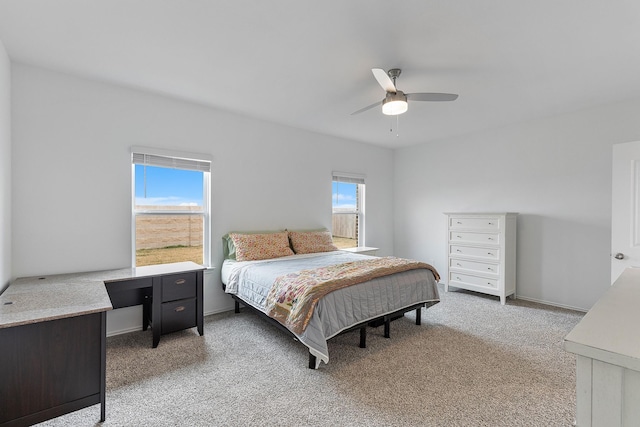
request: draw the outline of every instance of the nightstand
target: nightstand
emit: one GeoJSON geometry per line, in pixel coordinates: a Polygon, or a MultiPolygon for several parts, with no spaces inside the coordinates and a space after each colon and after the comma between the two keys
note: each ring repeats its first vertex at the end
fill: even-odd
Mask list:
{"type": "Polygon", "coordinates": [[[349,252],[361,254],[365,255],[376,256],[379,248],[371,247],[361,246],[359,247],[345,248],[340,250],[349,252]]]}

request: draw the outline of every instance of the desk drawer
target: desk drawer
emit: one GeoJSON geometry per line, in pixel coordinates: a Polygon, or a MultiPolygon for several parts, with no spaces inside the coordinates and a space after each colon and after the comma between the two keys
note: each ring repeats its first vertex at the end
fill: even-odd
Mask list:
{"type": "Polygon", "coordinates": [[[196,326],[196,299],[194,298],[168,302],[162,304],[162,334],[178,331],[196,326]]]}
{"type": "Polygon", "coordinates": [[[178,274],[163,276],[162,279],[162,302],[172,301],[180,299],[196,297],[196,272],[187,272],[178,274]]]}

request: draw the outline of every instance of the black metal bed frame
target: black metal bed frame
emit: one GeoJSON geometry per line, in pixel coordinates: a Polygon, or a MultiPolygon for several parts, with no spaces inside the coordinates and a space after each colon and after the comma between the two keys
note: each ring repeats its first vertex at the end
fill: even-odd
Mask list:
{"type": "MultiPolygon", "coordinates": [[[[359,348],[366,348],[366,330],[367,326],[374,327],[378,327],[384,325],[384,338],[390,338],[390,325],[391,321],[401,318],[409,311],[416,310],[416,325],[421,325],[421,307],[429,308],[439,302],[437,301],[430,301],[415,304],[380,317],[374,319],[361,322],[346,329],[336,335],[339,335],[360,329],[360,337],[359,348]]],[[[252,306],[236,295],[229,294],[234,299],[235,305],[234,313],[240,313],[240,304],[259,314],[262,317],[266,319],[280,329],[293,336],[296,341],[299,341],[292,332],[275,319],[268,316],[268,315],[252,306]]],[[[317,360],[315,356],[309,352],[309,358],[308,365],[309,369],[316,369],[316,364],[317,360]]],[[[223,290],[227,287],[223,285],[223,290]]]]}

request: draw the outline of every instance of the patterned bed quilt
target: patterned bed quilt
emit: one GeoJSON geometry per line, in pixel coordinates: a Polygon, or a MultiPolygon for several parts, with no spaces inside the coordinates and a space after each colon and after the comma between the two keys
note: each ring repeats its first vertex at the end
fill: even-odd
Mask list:
{"type": "Polygon", "coordinates": [[[317,363],[329,361],[327,340],[353,325],[383,316],[419,303],[440,301],[437,287],[438,273],[430,265],[415,261],[391,257],[381,258],[339,251],[314,254],[290,256],[271,260],[241,262],[226,260],[222,269],[222,278],[227,293],[234,294],[255,308],[273,317],[288,328],[309,350],[317,359],[317,363]]]}

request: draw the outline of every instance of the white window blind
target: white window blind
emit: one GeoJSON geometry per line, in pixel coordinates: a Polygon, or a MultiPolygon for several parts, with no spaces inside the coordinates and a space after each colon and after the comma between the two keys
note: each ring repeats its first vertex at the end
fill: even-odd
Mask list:
{"type": "Polygon", "coordinates": [[[361,175],[349,174],[337,172],[333,172],[332,180],[338,182],[357,184],[365,184],[365,176],[361,175]]]}
{"type": "Polygon", "coordinates": [[[199,171],[204,172],[211,172],[211,162],[207,160],[202,160],[182,157],[166,156],[136,152],[132,152],[132,163],[137,164],[178,169],[199,171]]]}

